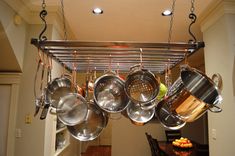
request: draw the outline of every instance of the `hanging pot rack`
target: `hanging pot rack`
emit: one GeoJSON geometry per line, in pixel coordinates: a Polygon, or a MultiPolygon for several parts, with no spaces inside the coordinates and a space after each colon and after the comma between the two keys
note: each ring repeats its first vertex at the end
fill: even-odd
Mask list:
{"type": "Polygon", "coordinates": [[[40,17],[45,26],[39,36],[39,39],[33,38],[31,39],[31,43],[48,56],[52,57],[55,60],[61,64],[66,68],[71,71],[74,69],[74,64],[76,64],[76,71],[87,71],[88,67],[87,66],[89,63],[89,69],[94,69],[101,72],[111,67],[112,70],[118,70],[122,72],[128,72],[131,66],[141,63],[144,67],[156,73],[165,73],[166,67],[170,69],[174,67],[181,62],[187,57],[194,53],[205,46],[204,42],[198,42],[195,37],[191,30],[192,25],[195,23],[197,17],[194,13],[194,0],[191,0],[191,6],[190,11],[189,18],[191,22],[188,29],[189,33],[193,39],[188,42],[171,42],[172,28],[174,16],[175,0],[173,1],[172,8],[172,15],[170,19],[170,24],[169,31],[168,42],[157,43],[151,42],[118,41],[83,41],[67,40],[66,26],[65,21],[63,0],[61,2],[63,19],[64,29],[64,40],[47,40],[47,37],[43,35],[47,28],[47,23],[45,19],[47,14],[45,0],[43,0],[42,5],[42,10],[40,13],[40,17]],[[142,55],[140,60],[140,50],[142,55]]]}
{"type": "Polygon", "coordinates": [[[123,41],[106,41],[100,42],[96,41],[92,42],[84,41],[58,40],[45,40],[31,39],[31,43],[38,48],[43,52],[50,56],[55,60],[72,71],[73,67],[73,63],[77,63],[77,71],[86,71],[88,62],[90,62],[90,69],[96,68],[97,71],[103,71],[108,69],[110,56],[112,60],[111,64],[111,68],[116,71],[117,67],[117,64],[119,64],[119,70],[123,72],[127,72],[131,66],[140,63],[139,56],[141,48],[143,52],[143,62],[144,67],[154,72],[159,73],[164,73],[165,68],[167,64],[172,68],[182,61],[183,61],[186,55],[188,56],[192,54],[198,50],[204,47],[204,42],[174,43],[155,43],[123,41]],[[76,58],[74,57],[74,53],[76,53],[76,58]]]}

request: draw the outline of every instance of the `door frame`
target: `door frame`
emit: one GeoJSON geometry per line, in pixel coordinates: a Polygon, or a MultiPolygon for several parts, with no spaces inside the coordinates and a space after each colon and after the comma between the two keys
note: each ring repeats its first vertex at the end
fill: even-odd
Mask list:
{"type": "Polygon", "coordinates": [[[14,73],[0,72],[0,85],[10,85],[11,89],[10,102],[9,111],[9,115],[7,131],[8,131],[7,136],[6,156],[14,156],[15,146],[15,137],[16,121],[17,113],[18,99],[19,87],[21,75],[21,73],[14,73]]]}

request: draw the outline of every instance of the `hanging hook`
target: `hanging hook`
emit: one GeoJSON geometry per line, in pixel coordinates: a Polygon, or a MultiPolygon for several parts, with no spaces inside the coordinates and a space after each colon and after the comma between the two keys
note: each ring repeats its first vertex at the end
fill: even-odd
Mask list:
{"type": "Polygon", "coordinates": [[[47,28],[47,23],[45,19],[45,18],[47,14],[47,12],[45,8],[46,8],[45,0],[43,0],[42,5],[42,10],[39,15],[44,24],[44,27],[39,36],[39,40],[42,41],[48,40],[46,39],[48,38],[44,35],[43,35],[45,32],[47,28]]]}
{"type": "Polygon", "coordinates": [[[109,73],[111,70],[111,66],[112,62],[111,53],[109,56],[109,73]]]}
{"type": "MultiPolygon", "coordinates": [[[[195,42],[197,41],[195,36],[192,32],[191,29],[192,25],[196,22],[197,17],[194,13],[190,13],[189,15],[189,19],[191,19],[191,22],[189,26],[188,31],[191,36],[195,42]]],[[[191,41],[191,40],[190,39],[190,41],[191,41]]]]}
{"type": "Polygon", "coordinates": [[[142,48],[140,48],[140,49],[140,63],[141,69],[143,64],[142,52],[143,52],[142,48]]]}
{"type": "MultiPolygon", "coordinates": [[[[190,26],[189,24],[188,31],[189,33],[193,39],[194,43],[195,42],[197,41],[195,36],[192,32],[191,29],[192,25],[196,22],[197,17],[194,13],[195,8],[194,7],[194,0],[191,0],[191,5],[190,12],[192,13],[189,14],[189,18],[191,21],[190,26]]],[[[192,40],[189,40],[190,43],[192,40]]]]}

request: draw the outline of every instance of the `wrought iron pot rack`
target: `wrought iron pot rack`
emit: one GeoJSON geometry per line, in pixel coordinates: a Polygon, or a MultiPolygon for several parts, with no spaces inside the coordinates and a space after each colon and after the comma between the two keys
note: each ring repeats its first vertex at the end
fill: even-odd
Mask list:
{"type": "Polygon", "coordinates": [[[95,67],[97,71],[103,71],[108,69],[111,64],[111,69],[116,70],[118,69],[123,72],[127,72],[131,66],[140,63],[140,48],[142,51],[142,62],[144,67],[154,72],[159,73],[163,73],[167,64],[171,68],[175,66],[184,59],[186,55],[188,56],[192,54],[198,50],[204,47],[204,42],[175,43],[146,43],[123,41],[115,41],[97,42],[99,41],[91,42],[84,41],[54,40],[45,40],[31,39],[31,43],[58,62],[65,66],[72,71],[74,62],[78,65],[76,66],[77,71],[86,71],[88,67],[88,63],[90,69],[95,69],[95,67]]]}

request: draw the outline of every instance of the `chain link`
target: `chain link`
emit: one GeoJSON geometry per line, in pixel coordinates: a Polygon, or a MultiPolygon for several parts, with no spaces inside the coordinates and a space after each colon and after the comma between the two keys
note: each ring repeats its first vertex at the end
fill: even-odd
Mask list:
{"type": "Polygon", "coordinates": [[[191,8],[190,9],[191,13],[194,13],[195,9],[194,4],[194,0],[191,0],[191,8]]]}
{"type": "Polygon", "coordinates": [[[191,29],[192,25],[196,22],[197,17],[194,13],[195,10],[194,6],[194,2],[196,1],[192,0],[191,1],[191,6],[190,11],[189,18],[191,21],[190,25],[189,26],[188,31],[191,36],[196,43],[196,38],[194,34],[192,33],[191,29]]]}
{"type": "Polygon", "coordinates": [[[42,3],[42,5],[41,6],[44,11],[46,7],[46,5],[45,0],[43,0],[42,3]]]}
{"type": "Polygon", "coordinates": [[[63,22],[64,36],[64,40],[67,40],[67,36],[66,25],[65,18],[64,9],[64,5],[63,0],[61,0],[61,7],[63,22]]]}
{"type": "Polygon", "coordinates": [[[169,32],[168,39],[168,45],[171,41],[172,31],[174,16],[175,4],[176,0],[173,0],[172,7],[171,9],[172,13],[170,20],[169,32]]]}

